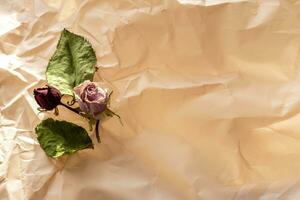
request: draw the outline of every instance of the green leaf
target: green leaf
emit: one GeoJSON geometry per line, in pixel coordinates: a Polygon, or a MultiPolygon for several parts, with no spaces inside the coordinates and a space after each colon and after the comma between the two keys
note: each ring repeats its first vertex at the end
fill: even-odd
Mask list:
{"type": "Polygon", "coordinates": [[[73,88],[81,83],[86,80],[92,80],[94,74],[96,70],[96,56],[94,51],[90,43],[82,37],[78,35],[72,33],[65,29],[62,32],[60,39],[57,46],[57,49],[52,57],[49,62],[46,73],[48,84],[57,88],[61,91],[62,94],[73,95],[73,88]]]}
{"type": "Polygon", "coordinates": [[[67,155],[75,153],[76,151],[88,148],[93,148],[93,144],[85,129],[75,124],[69,122],[63,121],[58,121],[51,118],[42,121],[35,129],[36,133],[38,136],[38,140],[41,146],[48,156],[56,158],[63,155],[67,155]]]}

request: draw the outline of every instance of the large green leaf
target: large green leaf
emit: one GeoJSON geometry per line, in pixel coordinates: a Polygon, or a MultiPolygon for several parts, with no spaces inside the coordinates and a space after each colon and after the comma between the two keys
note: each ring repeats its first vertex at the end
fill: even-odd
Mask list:
{"type": "Polygon", "coordinates": [[[49,62],[46,73],[48,84],[57,88],[64,94],[73,95],[73,88],[81,83],[86,80],[92,80],[95,72],[96,56],[94,51],[90,43],[82,37],[78,35],[72,33],[64,29],[62,32],[60,39],[57,46],[57,49],[52,57],[49,62]]]}
{"type": "Polygon", "coordinates": [[[36,133],[38,136],[38,140],[41,146],[49,157],[57,157],[68,154],[72,154],[79,150],[89,148],[93,148],[92,142],[85,129],[75,124],[64,121],[57,121],[50,118],[41,122],[35,129],[36,133]]]}

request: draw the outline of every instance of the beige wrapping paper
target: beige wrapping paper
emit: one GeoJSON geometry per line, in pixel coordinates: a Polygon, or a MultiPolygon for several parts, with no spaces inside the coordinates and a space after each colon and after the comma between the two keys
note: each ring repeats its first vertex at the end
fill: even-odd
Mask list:
{"type": "MultiPolygon", "coordinates": [[[[0,0],[0,184],[0,200],[7,200],[276,200],[300,200],[300,108],[300,0],[263,0],[259,1],[217,0],[29,0],[0,0]],[[104,80],[114,88],[112,108],[121,115],[124,123],[123,128],[116,118],[111,118],[101,124],[102,144],[97,144],[94,136],[95,149],[81,151],[75,155],[55,160],[47,157],[37,142],[34,127],[43,119],[53,114],[38,114],[37,107],[32,95],[33,88],[45,85],[45,71],[48,61],[55,49],[60,33],[63,27],[84,36],[91,42],[97,54],[98,64],[101,68],[96,75],[96,81],[104,80]]],[[[60,107],[60,117],[88,128],[87,122],[60,107]]]]}

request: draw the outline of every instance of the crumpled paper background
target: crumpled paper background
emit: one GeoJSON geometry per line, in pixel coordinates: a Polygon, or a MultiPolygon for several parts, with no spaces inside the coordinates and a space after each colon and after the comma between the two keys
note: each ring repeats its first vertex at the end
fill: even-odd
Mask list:
{"type": "MultiPolygon", "coordinates": [[[[300,75],[299,70],[300,20],[300,2],[295,0],[286,1],[268,0],[259,1],[217,0],[108,0],[1,0],[0,11],[0,109],[0,200],[7,200],[142,200],[291,200],[300,199],[300,75]],[[38,114],[37,107],[32,95],[33,88],[44,85],[47,62],[55,49],[60,33],[63,27],[84,36],[93,44],[97,54],[98,64],[101,68],[96,75],[96,81],[105,80],[115,89],[111,107],[123,117],[123,128],[115,117],[102,123],[101,131],[102,143],[97,145],[94,135],[95,149],[82,151],[74,155],[56,160],[47,158],[37,142],[33,127],[50,114],[38,114]]],[[[87,122],[60,108],[61,116],[87,128],[87,122]]]]}

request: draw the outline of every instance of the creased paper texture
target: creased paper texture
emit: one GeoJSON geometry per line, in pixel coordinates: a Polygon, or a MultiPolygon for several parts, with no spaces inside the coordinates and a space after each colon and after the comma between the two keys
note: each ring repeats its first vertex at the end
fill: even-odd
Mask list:
{"type": "MultiPolygon", "coordinates": [[[[0,200],[7,200],[152,200],[300,200],[300,73],[299,69],[300,23],[300,1],[256,1],[146,0],[111,0],[107,1],[93,0],[20,0],[16,1],[2,0],[0,6],[0,179],[0,200]],[[96,75],[96,81],[104,80],[113,87],[112,107],[123,117],[123,128],[116,119],[109,119],[101,124],[101,144],[95,143],[95,150],[85,150],[71,156],[56,160],[47,158],[37,142],[33,127],[50,114],[39,114],[32,94],[33,88],[46,84],[44,74],[48,61],[55,49],[60,33],[63,28],[84,36],[91,42],[97,53],[99,70],[96,75]]],[[[60,111],[67,120],[88,128],[87,122],[60,107],[60,111]]]]}

